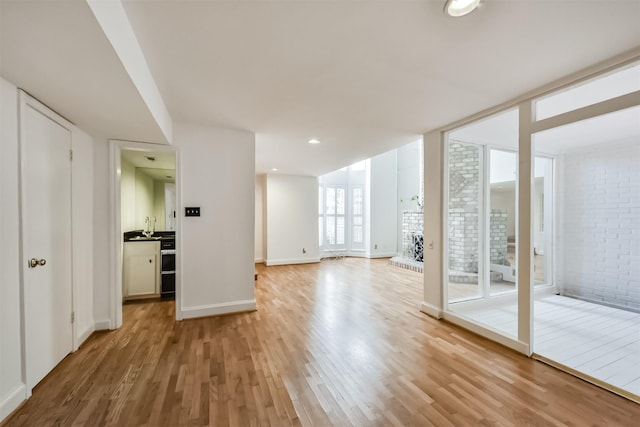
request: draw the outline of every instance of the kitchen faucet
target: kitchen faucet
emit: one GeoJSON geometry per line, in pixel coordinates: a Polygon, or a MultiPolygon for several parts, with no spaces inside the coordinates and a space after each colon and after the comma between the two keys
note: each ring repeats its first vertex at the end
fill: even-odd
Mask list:
{"type": "Polygon", "coordinates": [[[154,216],[150,219],[149,215],[145,218],[145,222],[147,225],[147,230],[142,233],[146,236],[144,237],[149,237],[153,235],[155,233],[156,217],[154,216]],[[151,221],[153,221],[153,228],[151,231],[151,221]]]}

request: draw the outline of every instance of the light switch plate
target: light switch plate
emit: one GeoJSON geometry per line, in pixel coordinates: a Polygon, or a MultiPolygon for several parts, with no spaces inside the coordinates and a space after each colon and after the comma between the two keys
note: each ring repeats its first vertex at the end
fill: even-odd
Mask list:
{"type": "Polygon", "coordinates": [[[199,217],[200,215],[200,207],[185,207],[185,216],[188,217],[199,217]]]}

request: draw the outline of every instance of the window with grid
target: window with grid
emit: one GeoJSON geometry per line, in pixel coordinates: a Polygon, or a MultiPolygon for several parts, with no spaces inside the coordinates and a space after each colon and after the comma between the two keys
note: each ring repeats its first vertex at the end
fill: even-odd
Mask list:
{"type": "Polygon", "coordinates": [[[351,220],[352,230],[351,238],[353,247],[358,249],[364,247],[364,189],[362,186],[356,186],[352,188],[352,216],[351,220]]]}
{"type": "Polygon", "coordinates": [[[343,246],[345,243],[345,189],[340,186],[325,186],[324,225],[324,243],[328,246],[343,246]]]}

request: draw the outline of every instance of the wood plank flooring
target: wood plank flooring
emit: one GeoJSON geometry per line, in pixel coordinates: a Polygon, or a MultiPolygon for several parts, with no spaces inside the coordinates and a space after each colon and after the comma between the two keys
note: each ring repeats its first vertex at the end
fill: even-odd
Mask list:
{"type": "Polygon", "coordinates": [[[640,405],[636,404],[444,322],[434,320],[417,311],[422,298],[422,275],[387,265],[387,261],[346,258],[308,265],[260,267],[256,286],[257,312],[175,322],[173,301],[124,305],[124,326],[118,331],[95,333],[75,354],[69,356],[37,386],[31,399],[2,426],[12,426],[299,426],[372,426],[531,425],[540,426],[583,425],[632,426],[640,419],[640,405]]]}

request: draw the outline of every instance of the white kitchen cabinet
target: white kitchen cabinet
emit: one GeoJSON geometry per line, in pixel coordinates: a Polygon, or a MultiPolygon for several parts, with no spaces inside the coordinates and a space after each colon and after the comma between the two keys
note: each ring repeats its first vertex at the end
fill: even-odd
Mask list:
{"type": "Polygon", "coordinates": [[[160,241],[145,241],[143,242],[125,242],[123,254],[123,295],[125,299],[149,296],[159,295],[160,273],[160,241]]]}

